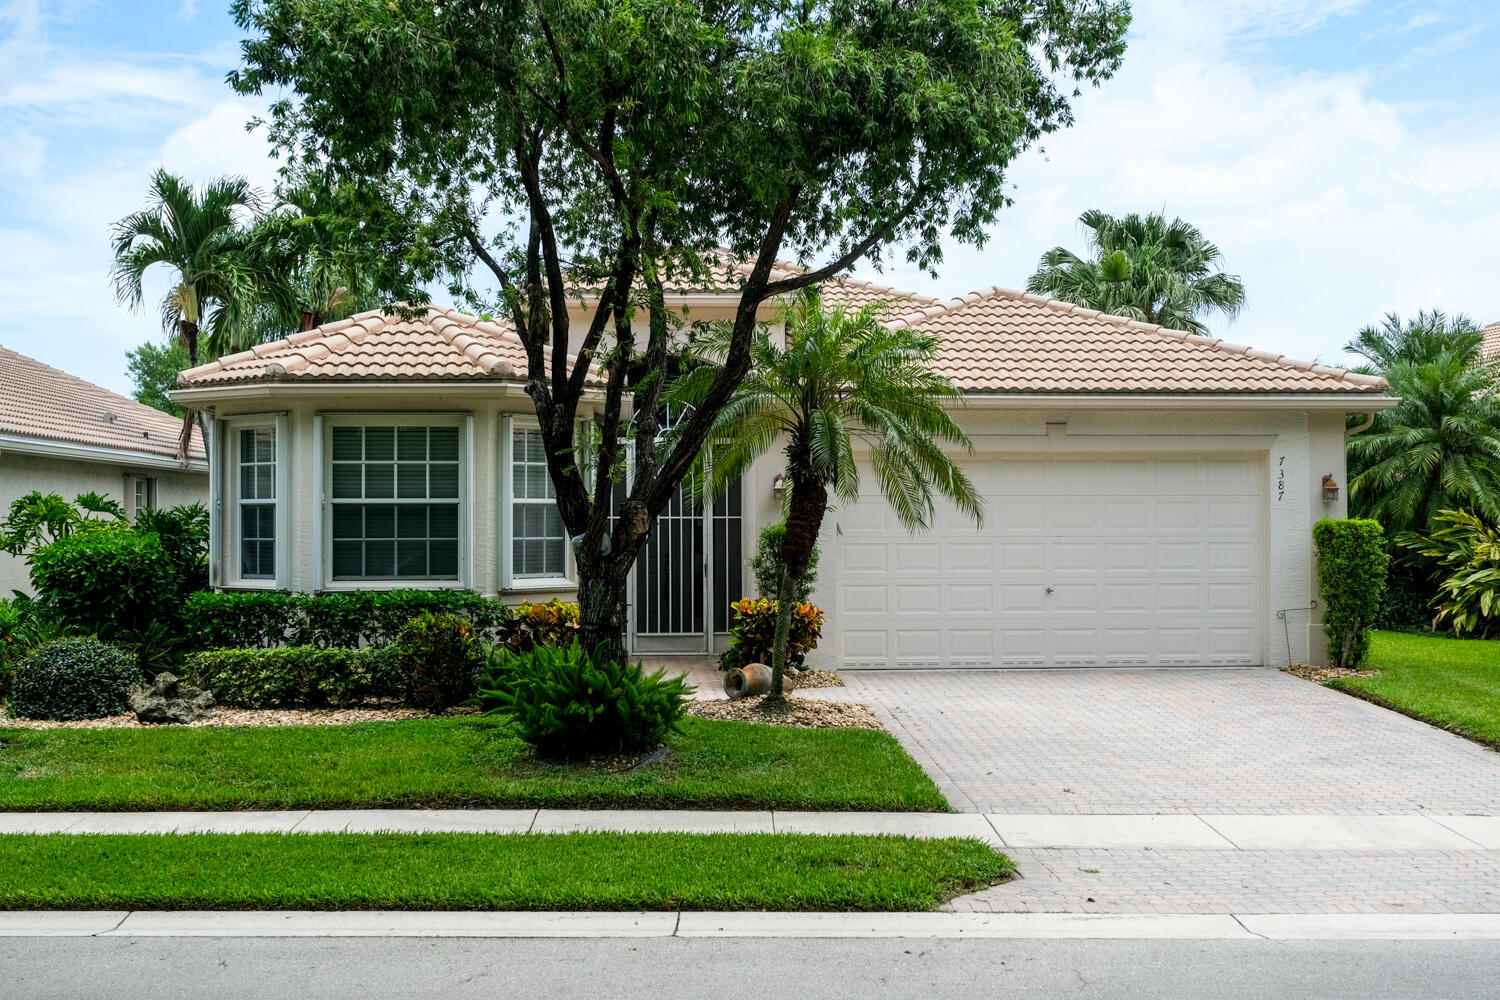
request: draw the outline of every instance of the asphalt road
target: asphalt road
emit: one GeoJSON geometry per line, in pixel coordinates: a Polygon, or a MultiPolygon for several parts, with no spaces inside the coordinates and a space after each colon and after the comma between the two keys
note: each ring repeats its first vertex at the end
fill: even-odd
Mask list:
{"type": "Polygon", "coordinates": [[[357,938],[9,938],[0,940],[0,997],[30,1000],[108,996],[112,1000],[359,998],[638,998],[693,997],[813,1000],[838,997],[1052,997],[1140,1000],[1159,998],[1286,1000],[1293,998],[1368,1000],[1376,997],[1474,1000],[1500,995],[1500,941],[1267,941],[687,939],[577,940],[357,938]]]}

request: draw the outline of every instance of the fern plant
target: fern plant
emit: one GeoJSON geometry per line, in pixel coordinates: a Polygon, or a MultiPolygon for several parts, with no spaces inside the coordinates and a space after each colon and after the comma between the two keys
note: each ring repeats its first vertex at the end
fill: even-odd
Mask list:
{"type": "Polygon", "coordinates": [[[671,731],[679,731],[689,689],[682,676],[667,678],[661,669],[647,676],[641,664],[618,661],[607,656],[608,643],[586,652],[576,641],[561,647],[538,646],[522,654],[500,648],[485,673],[485,685],[480,692],[481,701],[496,705],[493,710],[509,718],[519,736],[543,756],[563,758],[636,751],[652,748],[671,731]]]}

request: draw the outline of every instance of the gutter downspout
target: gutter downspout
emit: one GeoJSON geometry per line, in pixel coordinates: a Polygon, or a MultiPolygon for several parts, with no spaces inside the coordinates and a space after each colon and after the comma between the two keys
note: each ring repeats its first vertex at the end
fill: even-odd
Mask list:
{"type": "Polygon", "coordinates": [[[1370,428],[1374,422],[1376,414],[1375,411],[1369,411],[1362,422],[1353,427],[1345,429],[1344,438],[1346,441],[1350,438],[1370,428]]]}

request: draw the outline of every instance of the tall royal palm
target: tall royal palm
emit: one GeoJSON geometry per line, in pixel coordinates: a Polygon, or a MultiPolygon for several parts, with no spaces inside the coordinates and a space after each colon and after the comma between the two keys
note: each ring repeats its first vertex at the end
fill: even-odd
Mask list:
{"type": "MultiPolygon", "coordinates": [[[[887,500],[910,531],[930,525],[939,493],[978,522],[982,519],[982,498],[942,445],[968,450],[972,446],[947,409],[961,397],[949,380],[930,371],[939,343],[932,337],[910,329],[890,329],[880,323],[878,304],[853,313],[825,310],[815,290],[802,293],[788,306],[783,346],[762,329],[751,348],[752,369],[715,423],[706,489],[716,492],[777,445],[785,449],[788,502],[773,658],[772,702],[782,699],[788,636],[796,586],[806,572],[827,508],[830,487],[841,501],[853,503],[860,495],[861,469],[854,442],[867,444],[869,466],[887,500]]],[[[709,364],[692,370],[674,383],[672,400],[690,405],[708,389],[727,344],[712,334],[695,347],[709,364]]]]}
{"type": "Polygon", "coordinates": [[[1027,284],[1028,291],[1048,294],[1069,302],[1113,314],[1200,334],[1208,332],[1201,316],[1214,311],[1233,319],[1245,304],[1245,290],[1239,278],[1220,270],[1220,250],[1195,227],[1178,218],[1169,221],[1161,214],[1113,216],[1099,210],[1088,210],[1079,218],[1087,233],[1088,256],[1082,257],[1060,245],[1046,252],[1027,284]]]}
{"type": "Polygon", "coordinates": [[[1474,365],[1464,356],[1443,354],[1424,364],[1398,361],[1386,371],[1392,394],[1402,397],[1398,406],[1379,414],[1370,430],[1349,440],[1351,514],[1380,520],[1389,536],[1403,531],[1426,531],[1434,514],[1443,510],[1471,510],[1492,524],[1500,524],[1500,394],[1493,372],[1474,365]]]}
{"type": "MultiPolygon", "coordinates": [[[[199,189],[160,168],[150,178],[151,205],[116,222],[113,232],[114,263],[112,273],[117,298],[133,310],[142,306],[144,274],[159,263],[175,271],[175,280],[160,305],[163,326],[182,343],[191,366],[199,362],[199,345],[204,328],[220,328],[249,311],[245,304],[260,296],[263,284],[252,259],[245,253],[241,216],[257,207],[257,197],[244,178],[223,178],[211,181],[199,189]]],[[[185,452],[194,414],[189,410],[185,418],[181,450],[185,452]]]]}

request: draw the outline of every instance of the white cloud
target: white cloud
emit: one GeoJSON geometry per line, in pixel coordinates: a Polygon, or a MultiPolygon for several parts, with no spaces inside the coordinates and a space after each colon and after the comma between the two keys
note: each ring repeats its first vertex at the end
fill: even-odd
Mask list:
{"type": "Polygon", "coordinates": [[[1357,10],[1359,3],[1237,0],[1225,6],[1199,0],[1141,0],[1136,4],[1138,31],[1118,77],[1078,101],[1078,125],[1048,140],[1046,159],[1029,153],[1014,170],[1016,206],[1005,213],[984,250],[952,247],[938,283],[896,271],[886,279],[953,294],[995,284],[1021,288],[1044,250],[1058,244],[1083,249],[1075,217],[1091,206],[1114,212],[1165,210],[1195,223],[1221,248],[1226,269],[1243,276],[1248,306],[1233,326],[1212,319],[1211,326],[1229,339],[1298,356],[1341,361],[1340,348],[1358,328],[1392,309],[1405,313],[1435,306],[1469,313],[1482,322],[1500,318],[1500,288],[1493,279],[1493,236],[1500,224],[1500,115],[1493,92],[1465,102],[1394,104],[1373,96],[1377,73],[1291,72],[1250,54],[1236,53],[1235,43],[1252,9],[1282,32],[1301,32],[1357,10]]]}

